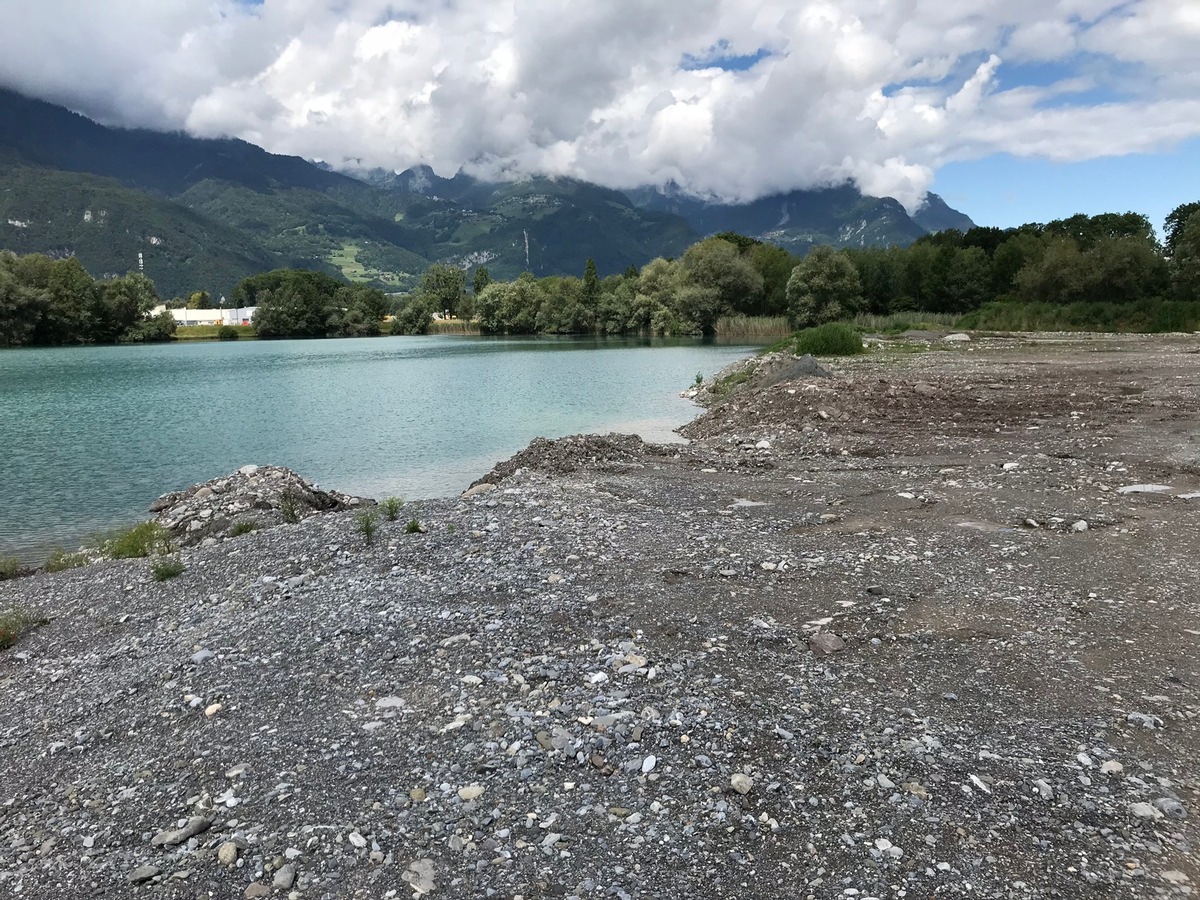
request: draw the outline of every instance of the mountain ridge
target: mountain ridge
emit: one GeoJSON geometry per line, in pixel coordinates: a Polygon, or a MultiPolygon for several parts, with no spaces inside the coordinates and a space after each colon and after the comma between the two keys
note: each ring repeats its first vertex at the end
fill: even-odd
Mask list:
{"type": "MultiPolygon", "coordinates": [[[[866,198],[850,185],[778,195],[741,205],[719,204],[651,188],[623,192],[572,178],[537,177],[502,183],[480,181],[462,172],[445,179],[422,165],[399,173],[379,170],[345,173],[293,156],[280,156],[238,139],[193,138],[185,134],[105,127],[69,110],[0,88],[0,173],[9,183],[0,199],[0,246],[19,251],[76,255],[97,275],[129,270],[140,253],[163,294],[185,294],[197,288],[224,295],[254,267],[296,266],[318,269],[394,291],[410,289],[432,262],[490,269],[492,277],[510,279],[527,270],[537,275],[581,274],[589,257],[604,274],[642,265],[657,256],[673,257],[707,234],[734,230],[802,254],[819,242],[849,247],[911,242],[929,230],[891,198],[866,198]],[[109,249],[81,224],[80,191],[104,198],[106,220],[123,222],[122,232],[109,249]]],[[[970,222],[932,194],[924,222],[970,222]]]]}

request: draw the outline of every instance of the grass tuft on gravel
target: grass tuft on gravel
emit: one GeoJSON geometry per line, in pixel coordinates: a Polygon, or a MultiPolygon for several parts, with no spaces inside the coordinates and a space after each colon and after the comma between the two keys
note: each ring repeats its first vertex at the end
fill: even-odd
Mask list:
{"type": "Polygon", "coordinates": [[[17,606],[0,613],[0,650],[8,649],[12,646],[25,634],[37,627],[46,624],[48,620],[35,616],[23,607],[17,606]]]}
{"type": "Polygon", "coordinates": [[[172,548],[169,534],[166,529],[154,522],[147,521],[138,524],[126,530],[114,533],[103,542],[101,548],[106,555],[114,559],[142,558],[169,553],[172,548]]]}
{"type": "Polygon", "coordinates": [[[153,561],[150,568],[151,574],[155,581],[162,582],[172,579],[183,573],[185,567],[179,557],[171,556],[169,557],[161,557],[153,561]]]}
{"type": "Polygon", "coordinates": [[[68,552],[60,547],[54,550],[43,566],[44,571],[48,573],[58,572],[82,566],[88,563],[88,554],[81,552],[68,552]]]}

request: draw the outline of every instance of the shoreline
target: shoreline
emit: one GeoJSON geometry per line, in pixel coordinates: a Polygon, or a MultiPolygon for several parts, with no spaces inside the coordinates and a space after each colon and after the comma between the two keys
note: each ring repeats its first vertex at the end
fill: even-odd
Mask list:
{"type": "Polygon", "coordinates": [[[1192,337],[1064,344],[980,338],[942,353],[892,349],[826,364],[832,375],[739,389],[683,428],[692,444],[660,447],[617,435],[536,442],[483,477],[473,495],[420,503],[417,532],[386,520],[368,545],[350,509],[182,551],[183,574],[160,584],[140,559],[0,583],[0,607],[14,599],[52,620],[0,654],[0,693],[9,711],[0,746],[8,765],[0,777],[0,885],[28,894],[247,897],[484,896],[841,898],[847,896],[1186,897],[1200,880],[1194,853],[1200,781],[1197,564],[1190,554],[1200,533],[1200,463],[1199,341],[1192,337]]]}

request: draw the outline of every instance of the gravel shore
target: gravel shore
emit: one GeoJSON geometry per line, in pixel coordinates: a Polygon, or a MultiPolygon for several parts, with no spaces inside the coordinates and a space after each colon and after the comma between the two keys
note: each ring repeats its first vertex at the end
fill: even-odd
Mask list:
{"type": "Polygon", "coordinates": [[[880,346],[862,358],[824,363],[830,377],[750,380],[683,430],[691,445],[649,446],[627,435],[538,441],[459,498],[409,504],[367,544],[357,526],[362,510],[333,511],[184,549],[180,576],[158,583],[145,560],[107,562],[0,583],[0,611],[14,604],[50,620],[0,655],[0,896],[18,898],[774,898],[1125,898],[1194,896],[1200,884],[1196,821],[1200,792],[1200,338],[1042,338],[880,346]]]}

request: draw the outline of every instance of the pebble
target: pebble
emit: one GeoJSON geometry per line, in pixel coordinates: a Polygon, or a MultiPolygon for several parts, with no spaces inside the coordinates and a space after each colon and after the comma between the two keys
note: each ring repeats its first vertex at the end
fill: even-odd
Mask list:
{"type": "Polygon", "coordinates": [[[754,785],[754,780],[748,775],[741,773],[736,773],[731,776],[730,783],[731,787],[740,794],[745,795],[749,793],[754,785]]]}

